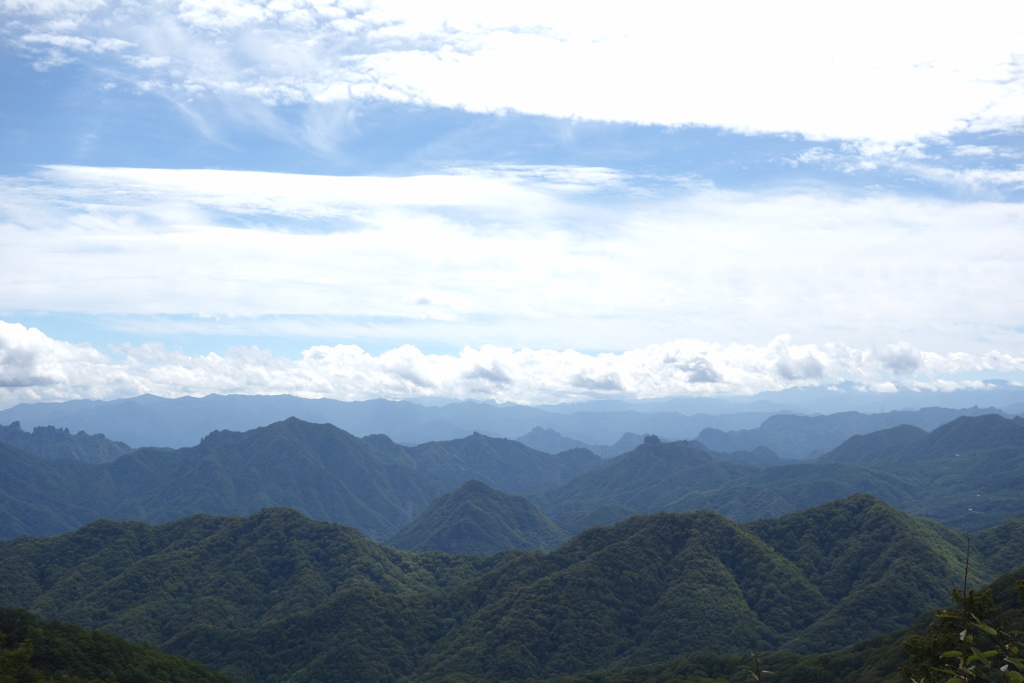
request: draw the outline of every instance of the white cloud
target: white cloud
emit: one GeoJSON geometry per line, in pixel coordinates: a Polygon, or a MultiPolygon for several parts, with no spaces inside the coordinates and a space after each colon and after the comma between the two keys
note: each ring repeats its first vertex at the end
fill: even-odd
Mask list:
{"type": "MultiPolygon", "coordinates": [[[[883,3],[879,1],[828,7],[799,0],[776,3],[746,2],[671,6],[649,0],[632,3],[626,12],[620,6],[556,2],[485,3],[388,1],[349,3],[302,1],[189,0],[178,3],[81,3],[5,0],[5,6],[20,18],[7,29],[19,36],[42,32],[32,25],[33,14],[43,23],[71,3],[82,18],[77,35],[60,39],[138,46],[122,58],[122,78],[132,82],[158,83],[168,96],[179,98],[209,93],[273,103],[357,101],[379,99],[485,112],[515,111],[550,116],[649,124],[715,126],[743,132],[798,133],[812,139],[911,141],[971,132],[1019,130],[1024,119],[1024,70],[1018,52],[1024,40],[1024,5],[997,0],[975,4],[970,12],[939,12],[924,2],[883,3]]],[[[49,64],[68,59],[85,45],[68,41],[64,55],[41,52],[38,59],[49,64]]]]}
{"type": "Polygon", "coordinates": [[[901,168],[931,181],[957,188],[962,188],[977,192],[988,189],[1003,188],[1014,190],[1024,189],[1024,165],[1019,165],[1015,168],[1005,168],[1001,169],[983,168],[956,169],[910,164],[902,164],[901,168]]]}
{"type": "Polygon", "coordinates": [[[956,156],[981,156],[990,157],[995,155],[995,149],[990,146],[966,145],[959,145],[954,148],[953,153],[956,156]]]}
{"type": "MultiPolygon", "coordinates": [[[[1020,348],[1024,300],[1017,285],[1024,268],[1024,208],[1020,204],[909,199],[882,194],[853,197],[808,191],[732,192],[665,185],[659,190],[633,193],[634,178],[600,169],[499,167],[408,177],[335,177],[215,171],[50,167],[31,178],[0,180],[0,308],[133,317],[150,334],[178,331],[258,335],[306,334],[379,343],[471,344],[622,351],[673,338],[695,337],[732,342],[774,337],[784,330],[805,339],[866,348],[904,341],[946,352],[1020,348]],[[612,203],[603,190],[611,186],[617,194],[612,203]]],[[[794,379],[819,373],[815,359],[804,354],[771,359],[777,371],[794,379]]],[[[716,365],[688,371],[713,379],[716,365]]]]}
{"type": "Polygon", "coordinates": [[[828,386],[848,381],[871,391],[894,390],[894,375],[903,386],[941,391],[980,386],[977,381],[944,378],[944,374],[977,371],[1024,372],[1024,358],[998,354],[939,354],[899,346],[894,353],[914,355],[915,361],[893,370],[894,350],[878,351],[834,345],[793,345],[787,337],[779,337],[764,346],[715,344],[694,340],[679,340],[614,354],[583,354],[579,352],[493,346],[465,347],[456,355],[426,354],[407,344],[374,356],[355,345],[311,346],[297,359],[278,357],[256,347],[236,347],[225,355],[211,353],[192,357],[157,344],[116,346],[104,354],[91,347],[54,340],[35,329],[0,321],[0,409],[22,402],[70,400],[80,398],[109,399],[152,393],[169,397],[215,393],[268,394],[281,393],[346,400],[432,396],[537,403],[569,401],[605,396],[647,398],[682,395],[735,395],[813,385],[828,386]],[[780,361],[804,368],[796,372],[780,371],[780,361]]]}

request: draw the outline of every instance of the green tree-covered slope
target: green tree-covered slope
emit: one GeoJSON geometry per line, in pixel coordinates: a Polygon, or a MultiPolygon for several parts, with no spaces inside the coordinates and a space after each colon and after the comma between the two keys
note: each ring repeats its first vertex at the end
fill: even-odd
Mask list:
{"type": "Polygon", "coordinates": [[[0,443],[0,539],[24,534],[47,535],[72,530],[93,519],[137,520],[158,523],[200,513],[225,515],[250,514],[265,507],[288,506],[320,519],[352,525],[374,539],[388,538],[416,517],[433,499],[473,478],[507,491],[539,490],[567,480],[603,461],[586,450],[555,455],[535,451],[517,442],[478,435],[447,442],[434,442],[408,449],[381,435],[358,438],[331,425],[307,423],[294,418],[246,432],[213,431],[196,446],[177,450],[146,448],[134,450],[110,463],[94,464],[40,459],[0,443]]]}
{"type": "Polygon", "coordinates": [[[551,550],[569,538],[568,534],[542,513],[526,498],[502,493],[477,480],[470,480],[451,493],[445,494],[434,501],[424,513],[388,541],[388,545],[401,549],[420,552],[434,550],[455,554],[460,553],[488,555],[513,548],[551,550]]]}
{"type": "Polygon", "coordinates": [[[644,443],[631,452],[615,458],[606,466],[592,470],[559,487],[531,496],[540,509],[565,528],[575,531],[583,529],[578,520],[597,508],[612,504],[643,513],[660,511],[687,492],[710,490],[754,476],[760,470],[756,466],[733,463],[717,459],[701,444],[682,441],[665,443],[655,436],[648,436],[644,443]]]}
{"type": "MultiPolygon", "coordinates": [[[[386,680],[441,680],[443,676],[519,680],[622,667],[648,667],[710,649],[727,656],[784,647],[812,652],[849,645],[913,621],[922,610],[944,605],[949,587],[961,581],[966,535],[904,514],[869,496],[857,496],[776,519],[743,525],[711,512],[635,516],[613,526],[588,529],[550,553],[510,551],[486,557],[406,552],[373,543],[351,528],[315,521],[288,509],[269,509],[247,518],[198,516],[155,526],[134,522],[97,521],[77,531],[52,538],[24,537],[0,544],[0,603],[154,644],[171,653],[186,655],[235,678],[257,681],[386,680]]],[[[1009,522],[976,536],[971,577],[982,583],[1024,562],[1021,523],[1009,522]]]]}
{"type": "Polygon", "coordinates": [[[1024,516],[1024,497],[1019,494],[1024,486],[1024,426],[996,414],[959,418],[928,433],[911,430],[915,440],[893,435],[899,428],[853,438],[836,452],[856,455],[857,462],[841,462],[850,458],[825,456],[819,461],[764,468],[728,462],[694,442],[656,443],[652,436],[650,442],[564,485],[530,496],[540,509],[569,530],[582,530],[594,512],[612,504],[633,512],[715,510],[741,522],[808,508],[859,493],[869,493],[904,511],[967,530],[981,529],[1011,517],[1024,516]]]}
{"type": "Polygon", "coordinates": [[[230,679],[183,657],[165,654],[153,646],[128,642],[110,634],[87,630],[63,622],[39,620],[28,611],[0,608],[0,681],[7,683],[80,683],[97,681],[101,683],[230,683],[230,679]]]}

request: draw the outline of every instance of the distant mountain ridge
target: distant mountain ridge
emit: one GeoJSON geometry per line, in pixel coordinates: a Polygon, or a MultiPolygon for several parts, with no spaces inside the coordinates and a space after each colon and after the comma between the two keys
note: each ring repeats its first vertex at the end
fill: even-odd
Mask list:
{"type": "Polygon", "coordinates": [[[95,463],[112,461],[131,450],[127,444],[106,439],[103,434],[86,434],[83,430],[74,435],[66,428],[58,428],[51,426],[37,426],[30,432],[23,431],[19,422],[15,421],[6,426],[0,425],[0,443],[5,443],[40,457],[50,459],[72,459],[95,463]]]}
{"type": "Polygon", "coordinates": [[[613,444],[605,445],[588,444],[581,441],[563,436],[553,429],[545,429],[541,427],[536,427],[530,432],[515,439],[535,449],[550,453],[557,453],[580,448],[586,449],[604,458],[613,457],[631,451],[643,442],[644,436],[628,432],[624,433],[620,439],[613,444]]]}
{"type": "Polygon", "coordinates": [[[1010,420],[991,413],[970,417],[962,416],[935,428],[929,432],[904,425],[858,438],[852,438],[835,449],[818,457],[819,462],[902,462],[928,460],[932,461],[955,457],[960,453],[983,451],[995,448],[1016,447],[1024,448],[1024,421],[1018,419],[1010,420]]]}
{"type": "MultiPolygon", "coordinates": [[[[986,412],[999,412],[999,406],[1024,406],[1024,388],[993,383],[993,389],[973,392],[941,394],[917,394],[912,408],[894,400],[876,405],[851,388],[851,401],[841,402],[842,392],[804,389],[778,392],[773,403],[761,400],[684,398],[640,401],[600,401],[537,407],[467,401],[425,405],[411,401],[372,400],[347,402],[330,399],[306,399],[293,396],[217,395],[171,399],[148,395],[109,401],[79,400],[57,403],[20,404],[0,411],[0,424],[18,421],[26,428],[50,426],[106,436],[133,446],[187,447],[195,445],[203,436],[215,430],[244,431],[292,417],[315,423],[331,423],[359,437],[382,432],[398,443],[412,444],[460,438],[477,431],[494,437],[515,438],[529,434],[535,427],[554,430],[562,437],[597,446],[616,444],[625,434],[656,434],[667,440],[701,440],[718,452],[751,451],[762,445],[785,457],[811,457],[834,447],[849,436],[908,422],[929,430],[935,426],[905,419],[889,424],[877,422],[851,429],[823,444],[813,431],[801,436],[799,428],[791,433],[802,441],[780,448],[763,432],[765,438],[745,439],[746,431],[759,429],[770,416],[793,411],[811,414],[840,410],[879,414],[898,406],[901,412],[919,412],[925,405],[954,404],[941,409],[958,411],[941,421],[974,411],[981,404],[986,412]],[[730,443],[710,442],[710,438],[729,439],[730,443]]],[[[636,446],[637,442],[616,445],[620,454],[636,446]]]]}
{"type": "Polygon", "coordinates": [[[711,509],[741,522],[783,514],[858,493],[870,493],[903,510],[964,529],[979,529],[1024,513],[1024,425],[992,414],[960,418],[930,433],[906,432],[921,439],[906,441],[895,452],[891,432],[853,438],[836,453],[859,453],[857,462],[811,462],[780,465],[765,448],[751,453],[715,454],[698,442],[663,442],[653,435],[631,452],[605,461],[583,448],[549,455],[516,441],[475,434],[461,439],[403,447],[382,434],[358,438],[331,425],[308,423],[294,418],[246,432],[214,431],[191,449],[135,449],[111,463],[94,464],[72,460],[45,460],[0,443],[0,537],[61,534],[99,517],[163,522],[193,514],[248,514],[267,506],[289,506],[317,518],[352,525],[377,541],[389,538],[420,515],[436,498],[475,478],[506,494],[523,494],[559,527],[574,533],[596,524],[612,524],[633,514],[711,509]],[[985,446],[984,450],[967,450],[974,444],[985,446]]]}
{"type": "Polygon", "coordinates": [[[772,415],[757,428],[726,432],[711,427],[703,429],[696,439],[712,450],[718,452],[751,451],[759,447],[767,447],[783,458],[801,460],[814,458],[836,447],[852,436],[910,424],[928,432],[959,417],[968,416],[973,417],[988,414],[1008,415],[990,408],[951,409],[930,407],[912,411],[895,411],[887,413],[869,414],[848,412],[825,415],[772,415]]]}
{"type": "Polygon", "coordinates": [[[427,406],[408,401],[375,400],[346,402],[329,399],[305,399],[293,396],[213,395],[200,398],[188,397],[169,399],[148,395],[111,401],[76,400],[63,403],[22,404],[0,411],[0,424],[15,420],[28,427],[51,425],[89,433],[102,433],[136,447],[186,447],[196,445],[202,437],[215,430],[245,431],[292,417],[315,423],[329,423],[358,436],[382,433],[405,445],[462,438],[475,432],[503,438],[516,438],[539,426],[586,443],[614,444],[627,432],[641,434],[658,433],[667,438],[689,438],[707,426],[735,429],[758,426],[771,412],[691,416],[669,411],[659,412],[622,410],[590,412],[584,403],[568,412],[510,404],[501,405],[466,401],[427,406]]]}
{"type": "Polygon", "coordinates": [[[962,529],[981,529],[1011,517],[1024,515],[1024,427],[1020,420],[987,414],[960,417],[929,432],[908,431],[919,440],[908,441],[892,452],[892,430],[855,438],[836,449],[837,453],[858,453],[859,462],[832,462],[832,455],[823,455],[820,462],[804,462],[766,468],[744,463],[726,462],[699,442],[662,443],[651,438],[649,443],[563,485],[529,496],[538,507],[566,529],[580,531],[595,511],[603,508],[606,522],[638,513],[713,509],[741,522],[775,516],[859,493],[870,493],[911,514],[928,517],[962,529]],[[861,451],[872,446],[879,452],[899,454],[888,459],[861,451]],[[982,447],[973,451],[972,443],[982,447]]]}
{"type": "Polygon", "coordinates": [[[432,500],[471,479],[478,479],[510,493],[541,490],[555,485],[602,463],[599,457],[583,450],[554,455],[534,450],[516,441],[479,436],[404,448],[381,434],[360,439],[332,425],[310,423],[293,418],[245,432],[213,431],[194,447],[175,450],[150,448],[137,449],[110,463],[95,464],[66,460],[44,460],[0,443],[0,539],[22,534],[47,535],[68,531],[101,517],[159,523],[201,512],[212,514],[249,514],[269,506],[288,506],[320,519],[353,525],[375,540],[388,538],[423,511],[432,500]]]}

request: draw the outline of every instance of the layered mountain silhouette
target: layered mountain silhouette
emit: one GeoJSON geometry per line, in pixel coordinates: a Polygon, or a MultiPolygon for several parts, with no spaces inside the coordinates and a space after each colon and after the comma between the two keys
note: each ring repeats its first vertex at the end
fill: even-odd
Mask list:
{"type": "Polygon", "coordinates": [[[911,428],[897,428],[851,439],[816,461],[767,468],[726,461],[697,442],[649,443],[561,486],[530,496],[540,509],[565,528],[575,531],[584,529],[592,512],[613,503],[620,519],[633,513],[711,509],[741,521],[775,516],[859,493],[868,493],[912,514],[933,518],[945,524],[971,530],[984,528],[1007,518],[1024,515],[1024,497],[1018,495],[1024,484],[1024,429],[1019,421],[987,414],[972,417],[961,417],[928,433],[911,428]],[[835,462],[856,453],[857,462],[835,462]]]}
{"type": "Polygon", "coordinates": [[[95,463],[112,461],[131,450],[127,444],[109,440],[102,434],[86,434],[83,430],[74,435],[66,428],[58,428],[51,426],[37,426],[30,432],[23,431],[19,422],[15,421],[6,426],[0,425],[0,443],[4,443],[37,456],[49,459],[72,459],[95,463]]]}
{"type": "Polygon", "coordinates": [[[624,433],[615,443],[604,445],[587,444],[578,440],[563,436],[553,429],[536,427],[528,433],[520,436],[516,440],[538,450],[550,453],[558,453],[579,448],[583,448],[603,457],[607,458],[616,456],[631,451],[643,442],[644,436],[629,432],[624,433]]]}
{"type": "Polygon", "coordinates": [[[930,433],[904,425],[858,438],[853,438],[818,459],[822,462],[868,462],[941,461],[964,454],[1007,448],[1024,448],[1024,421],[1017,419],[1007,419],[995,414],[988,414],[972,417],[962,416],[935,428],[930,433]]]}
{"type": "Polygon", "coordinates": [[[213,431],[198,446],[182,449],[136,449],[111,463],[95,464],[41,459],[0,443],[0,539],[22,534],[47,535],[68,531],[97,518],[154,522],[169,521],[200,512],[223,515],[252,513],[268,506],[288,506],[320,519],[352,525],[374,539],[387,539],[422,512],[433,499],[473,478],[510,492],[543,490],[602,463],[598,456],[581,450],[559,455],[537,452],[515,441],[477,435],[446,442],[433,442],[406,450],[381,434],[360,439],[331,425],[307,423],[294,418],[246,432],[213,431]]]}
{"type": "Polygon", "coordinates": [[[423,514],[386,543],[399,549],[423,552],[435,550],[454,554],[461,553],[487,555],[514,548],[551,550],[569,538],[568,534],[524,497],[505,494],[477,480],[470,480],[451,493],[445,494],[434,501],[423,514]]]}
{"type": "MultiPolygon", "coordinates": [[[[581,448],[549,455],[516,441],[475,434],[461,439],[405,447],[380,434],[358,438],[331,425],[307,423],[294,418],[246,432],[213,431],[196,446],[182,449],[135,449],[109,463],[43,459],[0,443],[0,538],[61,533],[101,517],[159,523],[198,513],[246,515],[268,506],[288,506],[320,519],[350,524],[377,541],[391,537],[421,514],[434,499],[474,479],[505,493],[522,494],[570,534],[597,524],[609,524],[638,513],[711,509],[740,522],[775,516],[862,492],[872,494],[903,510],[964,529],[979,529],[1024,513],[1024,442],[1021,422],[990,414],[959,418],[928,433],[904,426],[853,438],[817,461],[779,466],[766,452],[718,454],[698,442],[664,442],[652,435],[631,452],[606,461],[581,448]]],[[[48,440],[52,430],[25,432],[21,435],[48,440]]]]}
{"type": "Polygon", "coordinates": [[[826,415],[773,415],[757,428],[725,432],[712,427],[702,430],[696,439],[713,451],[721,452],[746,451],[765,446],[785,459],[811,459],[833,449],[852,436],[874,432],[903,425],[916,426],[928,432],[959,417],[972,417],[987,414],[1002,414],[997,410],[976,408],[970,409],[924,408],[916,411],[896,411],[885,413],[865,414],[857,412],[845,412],[826,415]]]}
{"type": "MultiPolygon", "coordinates": [[[[376,681],[407,676],[417,681],[453,677],[515,679],[569,675],[610,667],[643,666],[700,650],[735,653],[781,648],[811,652],[827,651],[911,623],[922,611],[944,605],[950,587],[962,583],[967,535],[925,520],[912,518],[869,496],[860,495],[775,519],[742,525],[709,511],[635,516],[614,526],[589,528],[550,553],[506,552],[488,556],[404,552],[374,543],[349,527],[313,520],[288,509],[268,509],[247,517],[196,516],[155,526],[137,522],[96,521],[72,533],[50,538],[24,537],[0,544],[0,604],[154,644],[169,652],[186,655],[239,680],[333,680],[376,681]]],[[[1008,524],[974,535],[970,581],[986,582],[1024,562],[1021,524],[1008,524]]]]}
{"type": "MultiPolygon", "coordinates": [[[[27,428],[50,425],[94,434],[101,433],[136,447],[189,447],[214,430],[245,431],[292,417],[311,422],[332,424],[358,436],[385,433],[396,442],[408,445],[457,439],[478,432],[497,437],[512,438],[529,433],[534,427],[557,430],[560,434],[584,443],[615,444],[626,433],[642,434],[657,433],[673,439],[691,438],[707,426],[729,430],[757,427],[772,411],[737,412],[731,409],[724,414],[682,414],[667,404],[663,410],[656,404],[587,405],[535,407],[467,401],[428,406],[406,401],[375,400],[346,402],[329,399],[307,399],[291,396],[212,395],[200,398],[188,397],[170,399],[149,395],[111,401],[78,400],[61,403],[22,404],[0,411],[0,424],[18,421],[27,428]]],[[[635,443],[616,452],[631,450],[635,443]]]]}
{"type": "MultiPolygon", "coordinates": [[[[107,436],[135,447],[190,447],[213,430],[245,431],[293,417],[316,423],[331,423],[355,435],[388,434],[395,442],[409,445],[462,438],[474,432],[508,438],[524,437],[537,427],[556,431],[561,437],[596,446],[612,445],[602,456],[625,452],[640,444],[637,435],[657,434],[664,440],[699,440],[716,452],[752,451],[763,445],[784,458],[810,458],[831,449],[849,437],[907,423],[929,430],[960,415],[1000,412],[997,408],[916,408],[922,405],[938,405],[953,398],[952,392],[930,396],[913,392],[912,409],[903,406],[890,394],[890,406],[903,408],[898,412],[885,413],[870,400],[865,406],[843,407],[837,392],[804,390],[778,392],[779,402],[694,399],[642,401],[600,401],[535,407],[467,401],[427,405],[406,401],[373,400],[348,402],[283,396],[214,395],[171,399],[148,395],[110,401],[77,400],[60,403],[22,404],[0,411],[0,425],[18,421],[27,429],[48,425],[107,436]],[[816,415],[829,405],[833,415],[816,415]]],[[[1024,389],[1006,386],[970,394],[974,405],[995,406],[1020,405],[1024,389]]]]}

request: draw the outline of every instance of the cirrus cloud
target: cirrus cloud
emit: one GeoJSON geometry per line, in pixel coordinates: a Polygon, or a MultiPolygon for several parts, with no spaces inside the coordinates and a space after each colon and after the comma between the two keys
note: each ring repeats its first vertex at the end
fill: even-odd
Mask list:
{"type": "Polygon", "coordinates": [[[553,117],[675,126],[713,126],[746,133],[800,134],[812,140],[905,141],[941,138],[961,132],[1019,131],[1024,117],[1024,67],[1018,47],[1024,40],[1024,7],[995,0],[973,5],[969,12],[940,12],[924,2],[861,2],[844,9],[801,1],[718,3],[670,7],[648,0],[622,7],[543,2],[491,3],[380,1],[374,2],[329,2],[317,0],[64,3],[5,0],[5,6],[16,18],[6,29],[43,68],[93,56],[97,68],[123,83],[161,93],[184,104],[200,97],[241,98],[274,106],[279,104],[384,101],[494,113],[512,111],[553,117]],[[77,5],[63,33],[52,30],[56,6],[77,5]],[[843,30],[835,30],[835,13],[842,13],[843,30]]]}

